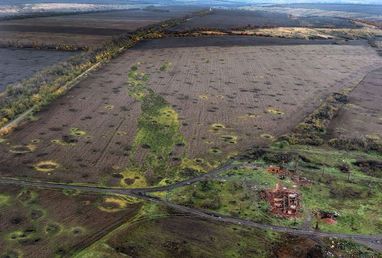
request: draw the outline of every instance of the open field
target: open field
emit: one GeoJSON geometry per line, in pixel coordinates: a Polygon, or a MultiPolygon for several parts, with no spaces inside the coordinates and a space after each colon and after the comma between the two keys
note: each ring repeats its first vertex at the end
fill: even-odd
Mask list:
{"type": "Polygon", "coordinates": [[[48,66],[52,65],[67,58],[74,55],[76,53],[64,52],[50,51],[38,50],[16,49],[0,49],[0,54],[1,58],[0,63],[0,91],[3,91],[7,85],[14,83],[26,78],[43,69],[48,66]]]}
{"type": "Polygon", "coordinates": [[[381,257],[382,247],[382,120],[381,100],[382,61],[377,42],[382,32],[370,19],[380,19],[371,7],[353,13],[341,5],[332,12],[324,5],[288,6],[276,5],[268,7],[257,5],[255,11],[218,9],[200,11],[200,7],[173,6],[64,15],[44,14],[40,17],[0,20],[0,46],[85,50],[78,53],[1,49],[0,80],[20,83],[0,93],[0,134],[0,258],[47,257],[103,258],[108,257],[318,257],[381,257]]]}
{"type": "MultiPolygon", "coordinates": [[[[186,39],[170,39],[145,42],[130,50],[79,84],[65,96],[48,106],[29,122],[13,133],[1,144],[1,175],[41,178],[62,181],[140,187],[150,184],[165,184],[209,169],[227,158],[256,144],[266,144],[292,128],[319,105],[321,99],[333,92],[356,85],[370,69],[382,63],[374,50],[364,45],[293,45],[293,41],[283,40],[275,41],[274,45],[256,47],[256,40],[248,41],[248,46],[225,46],[191,47],[201,39],[187,39],[189,46],[184,46],[186,39]],[[173,48],[159,48],[163,45],[173,48]],[[177,47],[178,41],[182,47],[177,47]]],[[[240,37],[221,37],[219,42],[232,42],[244,40],[240,37]]]]}
{"type": "Polygon", "coordinates": [[[326,11],[333,11],[344,12],[361,14],[368,15],[380,15],[382,11],[382,7],[379,5],[371,5],[363,4],[365,5],[359,4],[361,5],[349,4],[335,4],[315,3],[297,3],[293,4],[286,4],[272,5],[272,7],[298,8],[309,9],[314,9],[326,11]]]}
{"type": "Polygon", "coordinates": [[[382,105],[381,107],[382,99],[382,70],[378,69],[368,74],[362,82],[349,95],[349,103],[342,109],[331,123],[329,127],[329,138],[344,138],[346,139],[363,138],[367,137],[382,140],[382,105]]]}
{"type": "Polygon", "coordinates": [[[357,28],[360,26],[348,20],[332,17],[294,17],[288,16],[288,14],[264,11],[260,10],[258,11],[236,10],[227,10],[217,9],[207,16],[193,18],[183,24],[181,24],[174,28],[173,31],[181,31],[202,28],[229,29],[240,28],[249,26],[250,27],[319,27],[342,28],[357,28]],[[230,18],[235,15],[235,20],[230,18]]]}
{"type": "Polygon", "coordinates": [[[0,186],[0,257],[61,257],[82,249],[105,235],[110,231],[120,226],[132,217],[139,211],[141,204],[135,200],[124,196],[120,197],[116,196],[111,197],[92,194],[86,194],[68,190],[59,191],[53,190],[45,190],[30,188],[22,188],[6,186],[0,186]]]}
{"type": "Polygon", "coordinates": [[[193,12],[198,10],[197,7],[190,8],[176,7],[169,7],[165,9],[137,9],[79,14],[59,16],[43,17],[37,17],[21,19],[16,19],[0,22],[0,45],[11,45],[64,46],[68,46],[80,48],[95,47],[99,46],[116,36],[125,33],[132,32],[139,28],[173,18],[182,17],[193,12]]]}

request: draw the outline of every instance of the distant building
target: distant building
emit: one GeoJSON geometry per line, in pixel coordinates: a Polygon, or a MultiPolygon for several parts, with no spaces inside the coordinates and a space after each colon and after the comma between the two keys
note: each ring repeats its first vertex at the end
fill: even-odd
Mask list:
{"type": "Polygon", "coordinates": [[[268,172],[274,174],[286,174],[287,172],[287,170],[281,167],[277,166],[270,165],[267,169],[268,172]]]}

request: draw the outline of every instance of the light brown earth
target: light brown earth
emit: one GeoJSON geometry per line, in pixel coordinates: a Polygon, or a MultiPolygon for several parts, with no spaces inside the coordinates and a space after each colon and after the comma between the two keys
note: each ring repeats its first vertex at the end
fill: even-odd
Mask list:
{"type": "Polygon", "coordinates": [[[333,92],[356,85],[367,72],[381,65],[381,60],[374,50],[366,45],[314,45],[312,40],[306,45],[293,45],[294,41],[271,39],[274,43],[268,46],[256,45],[256,39],[236,37],[221,37],[214,40],[216,45],[193,47],[207,38],[187,38],[158,40],[144,43],[130,50],[80,83],[65,96],[57,100],[37,115],[39,119],[21,127],[10,135],[0,147],[0,175],[48,179],[52,181],[65,181],[112,184],[114,173],[129,165],[131,161],[128,152],[132,145],[137,126],[137,118],[140,113],[140,104],[128,96],[126,87],[127,75],[132,65],[139,63],[139,68],[150,76],[149,86],[168,101],[178,113],[182,124],[180,129],[186,140],[186,155],[191,158],[201,157],[210,160],[219,160],[258,144],[268,144],[272,138],[287,132],[320,104],[320,100],[333,92]],[[68,138],[77,142],[63,143],[72,128],[78,128],[87,134],[68,138]],[[44,161],[55,161],[58,167],[51,171],[43,170],[56,165],[42,163],[43,172],[34,168],[44,161]],[[171,63],[167,71],[160,71],[160,67],[167,62],[171,63]],[[29,145],[31,152],[24,153],[26,148],[19,145],[29,145]],[[216,131],[216,124],[224,126],[216,131]],[[234,46],[240,41],[241,46],[234,46]]]}

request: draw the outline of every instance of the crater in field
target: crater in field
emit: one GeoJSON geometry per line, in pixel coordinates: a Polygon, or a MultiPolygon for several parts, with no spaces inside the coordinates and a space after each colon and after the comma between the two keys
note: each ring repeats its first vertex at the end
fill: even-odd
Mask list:
{"type": "Polygon", "coordinates": [[[222,124],[218,123],[215,123],[211,125],[213,131],[217,132],[222,129],[223,129],[227,128],[222,124]]]}
{"type": "Polygon", "coordinates": [[[275,139],[273,138],[275,137],[269,134],[261,134],[260,137],[266,139],[271,140],[275,139]]]}
{"type": "Polygon", "coordinates": [[[23,154],[33,152],[36,148],[36,146],[34,145],[13,145],[15,146],[11,146],[9,151],[12,153],[19,154],[23,154]]]}
{"type": "Polygon", "coordinates": [[[237,136],[229,135],[224,135],[220,137],[222,138],[224,142],[231,144],[236,144],[237,142],[237,138],[238,138],[237,136]]]}
{"type": "Polygon", "coordinates": [[[84,229],[79,227],[75,227],[71,229],[71,233],[75,236],[82,235],[84,233],[84,229]]]}
{"type": "Polygon", "coordinates": [[[44,212],[41,210],[40,210],[35,209],[31,211],[30,216],[32,220],[36,220],[40,218],[44,215],[44,212]]]}
{"type": "Polygon", "coordinates": [[[46,225],[45,229],[45,233],[46,233],[50,235],[54,235],[58,234],[61,230],[61,226],[58,224],[54,223],[50,223],[46,225]]]}
{"type": "Polygon", "coordinates": [[[220,154],[223,152],[217,147],[214,147],[210,148],[209,152],[210,152],[214,154],[220,154]]]}
{"type": "Polygon", "coordinates": [[[122,198],[116,197],[106,197],[103,201],[101,205],[99,207],[100,210],[107,212],[117,212],[126,208],[128,204],[128,201],[122,198]]]}
{"type": "Polygon", "coordinates": [[[34,169],[41,172],[50,172],[58,168],[59,166],[59,164],[53,161],[47,160],[49,161],[41,161],[37,163],[34,165],[34,169]]]}

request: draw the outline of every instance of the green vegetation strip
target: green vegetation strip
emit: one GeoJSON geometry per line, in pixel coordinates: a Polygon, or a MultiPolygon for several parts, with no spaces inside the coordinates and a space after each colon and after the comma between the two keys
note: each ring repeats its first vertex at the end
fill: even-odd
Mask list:
{"type": "Polygon", "coordinates": [[[163,179],[176,177],[176,170],[172,170],[169,166],[172,151],[176,145],[184,145],[184,140],[180,130],[180,125],[177,113],[166,100],[151,89],[147,87],[148,75],[142,72],[139,72],[137,66],[133,66],[128,75],[128,87],[129,95],[141,102],[141,106],[142,112],[138,119],[138,130],[134,141],[133,152],[137,152],[141,147],[147,151],[144,164],[141,164],[140,171],[146,171],[145,176],[148,183],[153,184],[157,183],[163,179]]]}

